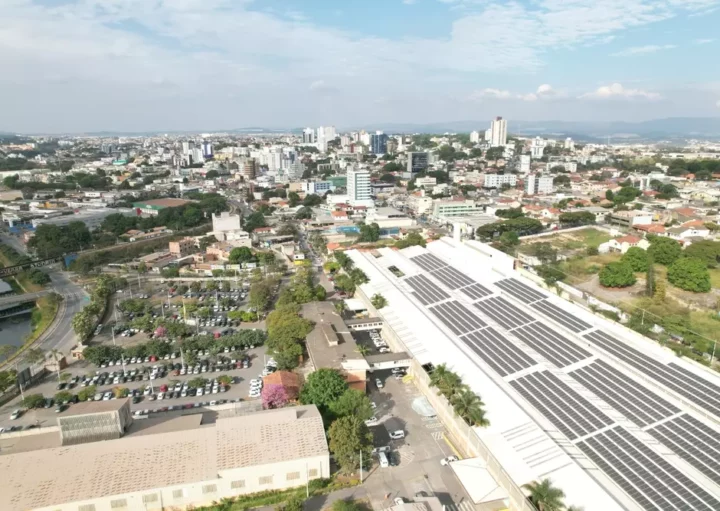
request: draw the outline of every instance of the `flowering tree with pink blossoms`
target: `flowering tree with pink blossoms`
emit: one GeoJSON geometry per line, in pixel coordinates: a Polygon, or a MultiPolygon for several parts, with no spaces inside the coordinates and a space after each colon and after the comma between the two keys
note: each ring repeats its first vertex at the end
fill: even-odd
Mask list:
{"type": "Polygon", "coordinates": [[[289,399],[286,389],[281,385],[266,385],[263,389],[261,394],[262,398],[263,406],[266,409],[272,409],[281,408],[287,404],[289,399]]]}

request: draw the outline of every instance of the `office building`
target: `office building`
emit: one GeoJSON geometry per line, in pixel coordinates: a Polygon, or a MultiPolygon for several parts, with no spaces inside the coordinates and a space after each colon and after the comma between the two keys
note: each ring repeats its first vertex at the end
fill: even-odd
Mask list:
{"type": "Polygon", "coordinates": [[[257,174],[258,166],[258,161],[254,158],[246,158],[243,164],[242,170],[241,172],[243,177],[246,181],[249,180],[255,179],[257,174]]]}
{"type": "Polygon", "coordinates": [[[236,231],[241,229],[241,222],[240,215],[234,214],[227,212],[222,212],[218,215],[213,213],[212,217],[213,231],[218,232],[236,231]]]}
{"type": "Polygon", "coordinates": [[[500,117],[496,117],[496,119],[492,121],[490,131],[491,129],[491,134],[490,145],[493,147],[498,147],[506,145],[507,141],[507,121],[500,117]]]}
{"type": "MultiPolygon", "coordinates": [[[[224,499],[265,491],[276,491],[306,486],[310,480],[330,477],[329,452],[321,415],[314,405],[233,414],[235,408],[218,411],[219,418],[205,425],[203,414],[199,413],[166,419],[145,419],[130,427],[122,438],[63,446],[56,431],[0,440],[2,447],[0,457],[0,508],[4,511],[136,511],[168,509],[185,510],[206,506],[224,499]]],[[[101,425],[90,425],[91,429],[110,430],[118,422],[113,420],[101,425]]],[[[90,404],[118,405],[113,401],[90,404]]]]}
{"type": "Polygon", "coordinates": [[[531,167],[531,155],[519,155],[519,162],[518,171],[520,175],[526,175],[530,173],[531,167]]]}
{"type": "Polygon", "coordinates": [[[212,142],[208,141],[204,141],[202,144],[202,153],[205,158],[209,158],[213,157],[213,151],[212,142]]]}
{"type": "Polygon", "coordinates": [[[459,217],[484,215],[484,209],[481,205],[472,200],[449,200],[445,201],[434,201],[432,204],[432,216],[435,221],[445,221],[454,217],[459,217]]]}
{"type": "Polygon", "coordinates": [[[425,172],[429,165],[429,154],[426,152],[409,152],[407,156],[407,167],[406,171],[403,175],[404,178],[409,179],[421,172],[425,172]]]}
{"type": "Polygon", "coordinates": [[[381,154],[386,154],[387,150],[387,146],[388,136],[380,131],[379,131],[374,134],[370,136],[370,144],[371,152],[376,155],[381,154]]]}
{"type": "Polygon", "coordinates": [[[500,188],[504,185],[508,185],[515,188],[517,181],[517,175],[513,174],[486,174],[484,177],[484,182],[483,187],[487,189],[495,188],[496,189],[500,188]]]}
{"type": "Polygon", "coordinates": [[[370,173],[368,169],[360,169],[356,167],[352,167],[347,169],[347,193],[350,204],[354,206],[357,205],[372,205],[373,203],[371,196],[370,173]]]}
{"type": "Polygon", "coordinates": [[[269,170],[275,172],[279,171],[282,167],[282,150],[278,148],[270,150],[270,151],[267,155],[267,162],[269,170]]]}
{"type": "Polygon", "coordinates": [[[307,182],[302,182],[302,191],[308,194],[324,195],[326,193],[333,190],[334,186],[332,182],[328,181],[311,181],[307,182]]]}
{"type": "Polygon", "coordinates": [[[547,144],[547,141],[538,137],[537,137],[531,141],[531,157],[534,159],[538,159],[542,158],[544,154],[544,150],[547,144]]]}
{"type": "Polygon", "coordinates": [[[398,148],[398,145],[397,141],[393,138],[388,138],[386,146],[387,154],[393,155],[397,152],[398,148]]]}
{"type": "Polygon", "coordinates": [[[310,144],[315,143],[316,139],[315,134],[315,130],[312,128],[305,128],[303,131],[302,137],[303,143],[305,143],[310,144]]]}
{"type": "Polygon", "coordinates": [[[477,131],[472,131],[470,134],[470,139],[469,137],[470,142],[476,144],[480,142],[480,133],[477,131]]]}
{"type": "Polygon", "coordinates": [[[193,146],[191,142],[187,141],[183,141],[181,145],[182,154],[185,155],[189,155],[191,150],[193,146]]]}
{"type": "Polygon", "coordinates": [[[553,192],[553,177],[534,174],[530,174],[525,177],[525,193],[529,195],[549,194],[553,192]]]}

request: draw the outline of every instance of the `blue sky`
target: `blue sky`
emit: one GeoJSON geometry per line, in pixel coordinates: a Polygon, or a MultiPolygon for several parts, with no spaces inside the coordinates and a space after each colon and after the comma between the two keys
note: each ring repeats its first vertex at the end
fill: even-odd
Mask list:
{"type": "Polygon", "coordinates": [[[0,21],[0,97],[4,98],[0,130],[60,132],[102,130],[207,130],[247,126],[292,127],[332,123],[342,128],[376,123],[424,123],[459,120],[485,121],[496,115],[518,120],[633,121],[674,116],[720,116],[720,34],[720,0],[366,0],[360,1],[298,0],[3,0],[0,21]]]}

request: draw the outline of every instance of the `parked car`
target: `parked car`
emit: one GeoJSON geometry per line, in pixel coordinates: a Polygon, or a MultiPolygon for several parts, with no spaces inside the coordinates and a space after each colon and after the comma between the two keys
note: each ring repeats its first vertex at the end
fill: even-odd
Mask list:
{"type": "Polygon", "coordinates": [[[405,434],[403,430],[396,430],[388,433],[390,438],[395,440],[399,439],[403,439],[405,436],[405,434]]]}
{"type": "Polygon", "coordinates": [[[10,415],[10,420],[16,420],[22,415],[22,411],[18,409],[15,409],[10,415]]]}
{"type": "Polygon", "coordinates": [[[453,455],[441,459],[440,463],[442,466],[446,466],[453,462],[459,461],[457,457],[453,455]]]}

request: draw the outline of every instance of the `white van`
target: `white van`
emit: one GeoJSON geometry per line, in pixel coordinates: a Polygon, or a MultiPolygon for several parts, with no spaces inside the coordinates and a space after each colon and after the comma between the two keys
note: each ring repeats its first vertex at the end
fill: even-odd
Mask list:
{"type": "Polygon", "coordinates": [[[379,452],[378,455],[379,460],[381,468],[385,468],[389,467],[389,464],[388,459],[385,453],[383,452],[379,452]]]}

